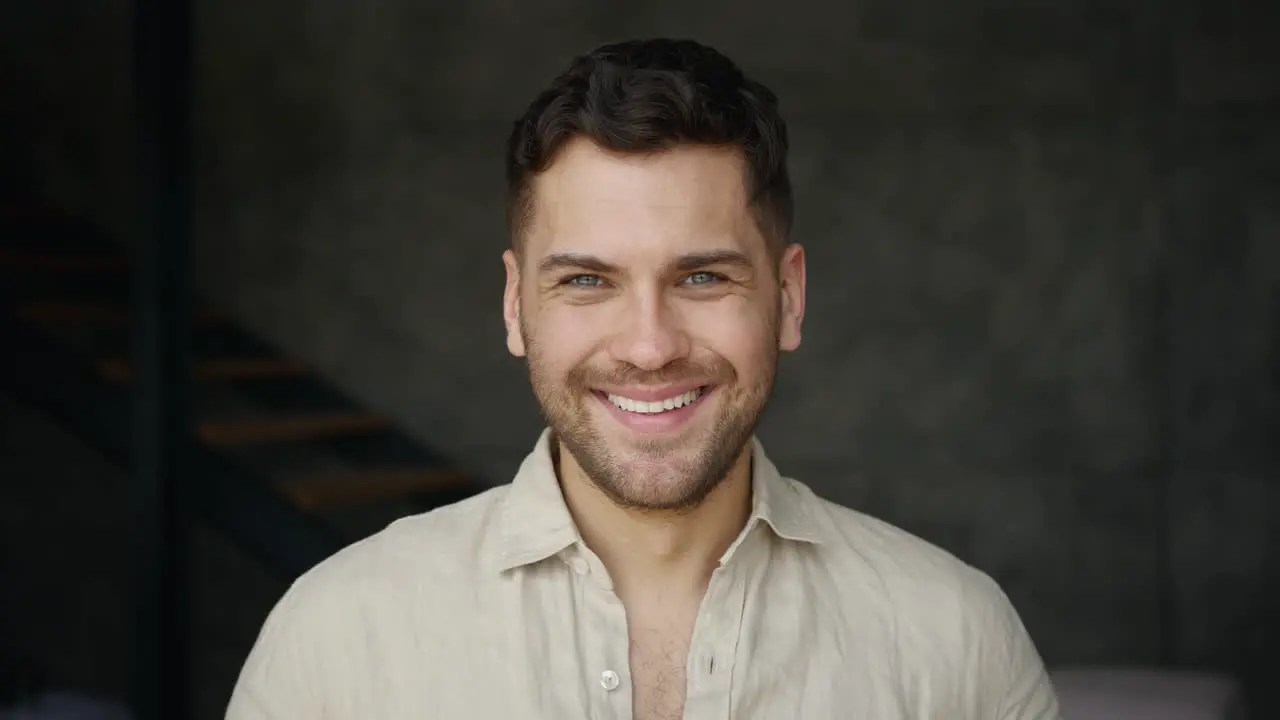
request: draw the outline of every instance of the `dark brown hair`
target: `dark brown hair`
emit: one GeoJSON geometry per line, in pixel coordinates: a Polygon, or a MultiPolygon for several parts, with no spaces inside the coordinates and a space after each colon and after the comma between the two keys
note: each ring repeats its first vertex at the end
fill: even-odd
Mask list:
{"type": "Polygon", "coordinates": [[[624,153],[656,152],[687,144],[738,148],[744,159],[749,203],[775,256],[787,244],[793,217],[793,198],[787,167],[788,135],[774,92],[746,76],[732,61],[714,49],[691,40],[648,39],[605,45],[577,58],[531,104],[515,124],[508,141],[506,160],[508,229],[513,247],[519,248],[532,212],[532,180],[550,166],[559,150],[572,138],[584,136],[603,148],[624,153]]]}

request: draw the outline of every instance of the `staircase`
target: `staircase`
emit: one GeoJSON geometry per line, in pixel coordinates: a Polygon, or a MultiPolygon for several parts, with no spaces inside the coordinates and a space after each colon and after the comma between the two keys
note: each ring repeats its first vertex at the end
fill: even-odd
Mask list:
{"type": "MultiPolygon", "coordinates": [[[[194,416],[190,484],[195,514],[292,578],[345,545],[384,527],[391,520],[462,499],[485,489],[485,484],[441,455],[410,440],[387,418],[339,393],[302,360],[285,355],[211,307],[197,306],[192,317],[191,405],[194,416]]],[[[131,288],[129,256],[90,226],[23,206],[0,206],[0,387],[51,415],[108,458],[127,467],[131,450],[129,413],[131,288]]]]}

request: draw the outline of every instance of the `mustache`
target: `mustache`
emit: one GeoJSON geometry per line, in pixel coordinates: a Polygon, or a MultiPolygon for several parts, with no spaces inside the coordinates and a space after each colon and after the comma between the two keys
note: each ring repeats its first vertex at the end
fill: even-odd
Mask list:
{"type": "Polygon", "coordinates": [[[656,370],[645,370],[629,364],[621,364],[608,369],[583,366],[577,367],[569,372],[567,379],[569,386],[581,389],[587,389],[607,385],[652,385],[675,384],[691,380],[701,381],[705,384],[729,384],[737,376],[732,365],[723,359],[701,362],[685,360],[674,362],[656,370]]]}

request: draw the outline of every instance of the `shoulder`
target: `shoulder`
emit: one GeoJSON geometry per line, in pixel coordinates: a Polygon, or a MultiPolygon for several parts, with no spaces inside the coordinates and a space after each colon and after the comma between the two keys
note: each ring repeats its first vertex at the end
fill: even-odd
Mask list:
{"type": "Polygon", "coordinates": [[[900,591],[921,590],[935,591],[944,588],[982,593],[989,592],[990,578],[952,553],[904,529],[880,519],[820,497],[801,482],[789,480],[806,497],[805,503],[815,521],[823,528],[824,548],[834,561],[858,564],[877,575],[883,582],[900,591]]]}
{"type": "Polygon", "coordinates": [[[411,667],[419,646],[433,643],[452,632],[458,618],[467,617],[475,598],[485,595],[477,585],[485,574],[487,551],[498,534],[495,526],[506,492],[506,485],[455,504],[397,521],[381,531],[340,551],[298,578],[270,612],[243,666],[228,708],[227,718],[355,716],[353,708],[367,706],[371,699],[363,696],[398,662],[411,667]]]}
{"type": "Polygon", "coordinates": [[[844,584],[845,592],[871,604],[888,633],[891,646],[908,685],[927,686],[978,714],[1023,718],[1057,718],[1057,702],[1039,654],[1005,591],[992,577],[945,550],[905,530],[871,516],[817,497],[800,483],[795,483],[809,498],[807,504],[815,519],[824,529],[824,541],[818,555],[832,573],[858,580],[844,584]]]}
{"type": "Polygon", "coordinates": [[[1016,617],[1002,588],[985,572],[967,563],[945,549],[890,523],[819,497],[801,483],[790,480],[808,497],[806,503],[815,520],[824,530],[824,540],[818,553],[824,563],[839,567],[842,575],[861,578],[856,586],[861,594],[874,596],[903,632],[920,632],[922,641],[950,638],[961,644],[966,637],[1014,632],[1010,624],[1016,617]]]}
{"type": "Polygon", "coordinates": [[[396,521],[380,531],[337,552],[295,580],[272,609],[259,634],[254,653],[276,652],[273,648],[309,648],[317,658],[344,654],[341,647],[367,636],[397,632],[411,616],[414,627],[428,635],[446,630],[436,622],[465,612],[470,599],[481,594],[478,586],[486,575],[490,548],[499,534],[496,526],[508,486],[498,487],[451,505],[396,521]]]}
{"type": "Polygon", "coordinates": [[[463,501],[395,521],[381,531],[347,547],[320,563],[295,581],[281,602],[281,606],[327,605],[374,601],[384,598],[403,598],[419,592],[426,586],[441,588],[465,586],[484,573],[499,535],[497,524],[509,484],[483,492],[463,501]]]}

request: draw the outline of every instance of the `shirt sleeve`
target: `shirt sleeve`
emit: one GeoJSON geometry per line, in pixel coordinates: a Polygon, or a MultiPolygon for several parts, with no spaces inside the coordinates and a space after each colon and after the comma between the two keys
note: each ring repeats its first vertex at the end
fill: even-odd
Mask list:
{"type": "Polygon", "coordinates": [[[334,669],[326,667],[326,658],[333,658],[331,640],[327,635],[322,598],[305,598],[296,583],[272,610],[242,668],[225,714],[226,720],[277,720],[332,717],[332,710],[324,694],[325,688],[337,686],[329,680],[334,669]]]}
{"type": "Polygon", "coordinates": [[[994,581],[987,577],[991,593],[990,616],[992,620],[991,637],[998,643],[991,667],[991,687],[997,694],[998,720],[1061,720],[1058,700],[1045,666],[1029,634],[1008,597],[994,581]]]}

